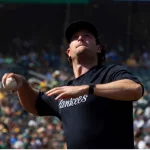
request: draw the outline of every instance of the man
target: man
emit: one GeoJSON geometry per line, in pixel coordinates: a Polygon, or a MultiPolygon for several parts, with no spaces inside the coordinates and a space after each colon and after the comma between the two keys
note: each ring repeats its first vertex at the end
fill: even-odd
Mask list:
{"type": "Polygon", "coordinates": [[[118,65],[103,65],[104,57],[104,50],[99,41],[97,30],[91,23],[84,21],[77,21],[68,26],[65,33],[69,46],[66,52],[73,69],[75,79],[70,81],[64,86],[54,88],[45,93],[36,91],[30,87],[25,78],[19,75],[10,73],[3,75],[2,81],[5,83],[7,77],[14,77],[18,84],[19,88],[16,90],[21,104],[27,111],[35,115],[46,116],[57,116],[62,122],[67,144],[67,148],[72,149],[82,149],[80,148],[89,149],[99,149],[103,148],[118,149],[134,148],[133,131],[132,105],[132,101],[137,100],[143,95],[143,87],[139,80],[135,77],[123,67],[118,65]]]}

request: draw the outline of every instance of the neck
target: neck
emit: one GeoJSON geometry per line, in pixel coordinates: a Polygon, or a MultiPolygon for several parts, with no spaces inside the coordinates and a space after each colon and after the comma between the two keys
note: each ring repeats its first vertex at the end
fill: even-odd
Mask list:
{"type": "Polygon", "coordinates": [[[84,63],[78,60],[77,60],[72,63],[73,67],[73,71],[75,76],[75,78],[77,78],[82,75],[84,74],[90,69],[94,66],[97,65],[97,62],[84,62],[84,63]]]}

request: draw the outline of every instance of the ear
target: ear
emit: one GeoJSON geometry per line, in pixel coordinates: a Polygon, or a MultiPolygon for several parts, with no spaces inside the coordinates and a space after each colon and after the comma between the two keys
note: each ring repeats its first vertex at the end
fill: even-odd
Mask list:
{"type": "Polygon", "coordinates": [[[101,45],[97,45],[97,53],[101,53],[101,49],[102,49],[101,45]]]}
{"type": "Polygon", "coordinates": [[[70,57],[70,48],[68,48],[66,52],[69,57],[70,57]]]}

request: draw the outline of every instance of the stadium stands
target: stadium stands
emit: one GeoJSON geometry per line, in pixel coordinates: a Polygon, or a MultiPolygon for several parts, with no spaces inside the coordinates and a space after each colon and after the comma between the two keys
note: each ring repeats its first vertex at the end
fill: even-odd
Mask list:
{"type": "MultiPolygon", "coordinates": [[[[21,5],[15,6],[11,6],[0,9],[0,18],[1,22],[0,27],[0,54],[0,79],[4,73],[9,72],[19,73],[19,74],[24,75],[33,88],[44,91],[59,85],[63,85],[68,80],[73,78],[72,72],[64,55],[65,51],[64,40],[63,36],[65,15],[66,13],[66,5],[46,5],[28,6],[21,5]]],[[[150,148],[150,68],[150,54],[148,38],[150,37],[147,33],[149,30],[148,19],[145,14],[149,14],[148,8],[143,5],[134,4],[132,15],[129,13],[128,4],[123,5],[120,3],[112,5],[101,4],[98,1],[96,4],[88,5],[72,5],[69,14],[68,22],[78,19],[86,19],[94,22],[98,26],[101,33],[100,37],[102,42],[106,47],[106,63],[114,63],[124,65],[136,76],[141,80],[145,88],[144,96],[138,101],[134,102],[134,109],[133,109],[135,145],[136,148],[150,148]],[[129,14],[134,16],[132,23],[133,25],[140,24],[136,28],[137,30],[130,31],[132,35],[132,42],[127,41],[128,37],[128,16],[129,14]],[[143,28],[142,24],[142,19],[147,23],[143,28]],[[134,10],[140,6],[139,12],[134,10]],[[141,17],[141,24],[139,20],[139,14],[141,17]]],[[[65,148],[65,139],[62,128],[61,122],[56,117],[36,117],[26,112],[22,107],[18,101],[18,97],[14,94],[4,92],[0,92],[0,148],[6,149],[17,148],[15,149],[26,148],[34,149],[43,148],[47,149],[60,148],[65,148]]]]}

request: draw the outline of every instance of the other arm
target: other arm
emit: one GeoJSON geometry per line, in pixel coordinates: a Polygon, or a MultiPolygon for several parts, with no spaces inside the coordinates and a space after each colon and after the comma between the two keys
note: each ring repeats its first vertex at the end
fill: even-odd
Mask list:
{"type": "MultiPolygon", "coordinates": [[[[109,83],[103,84],[96,84],[95,88],[94,89],[94,94],[95,96],[99,96],[116,100],[124,100],[128,101],[133,100],[138,100],[143,94],[143,89],[142,85],[131,80],[127,79],[121,79],[123,80],[114,81],[109,83]]],[[[46,93],[48,96],[57,95],[56,100],[61,99],[76,97],[90,93],[89,92],[89,85],[82,85],[80,86],[68,86],[58,87],[51,90],[46,93]]]]}
{"type": "Polygon", "coordinates": [[[115,81],[110,83],[104,84],[96,84],[95,88],[94,89],[94,93],[96,96],[100,96],[116,100],[129,100],[127,101],[133,100],[137,100],[142,97],[143,93],[143,89],[141,85],[142,84],[139,84],[131,80],[127,79],[123,79],[121,80],[115,81]]]}

